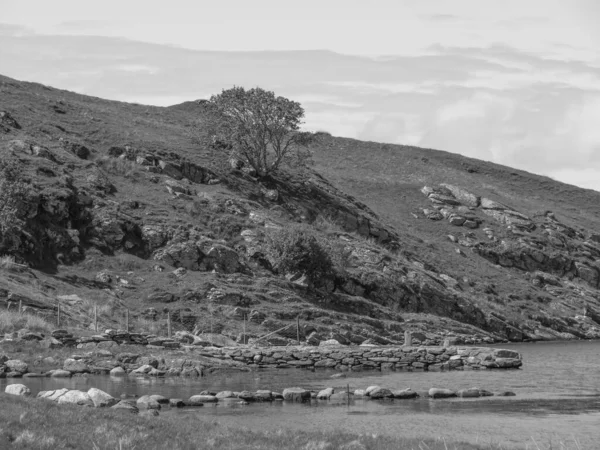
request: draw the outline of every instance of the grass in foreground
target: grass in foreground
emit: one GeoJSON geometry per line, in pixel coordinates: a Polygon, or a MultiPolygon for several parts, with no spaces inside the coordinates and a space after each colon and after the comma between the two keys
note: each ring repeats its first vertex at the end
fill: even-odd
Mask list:
{"type": "Polygon", "coordinates": [[[483,450],[491,447],[461,443],[453,443],[430,439],[407,439],[370,435],[353,435],[333,430],[329,432],[305,432],[288,430],[266,431],[256,431],[245,428],[226,428],[213,421],[206,421],[193,416],[186,417],[178,416],[140,417],[123,411],[90,409],[78,406],[60,405],[47,401],[0,394],[0,449],[61,449],[128,450],[139,449],[152,450],[225,449],[251,449],[260,450],[275,449],[332,450],[337,449],[358,450],[410,449],[419,450],[483,450]]]}

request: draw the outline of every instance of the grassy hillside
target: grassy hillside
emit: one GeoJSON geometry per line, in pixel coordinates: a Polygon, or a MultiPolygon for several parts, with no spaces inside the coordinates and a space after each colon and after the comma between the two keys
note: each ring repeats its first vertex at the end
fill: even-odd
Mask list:
{"type": "MultiPolygon", "coordinates": [[[[600,236],[594,234],[600,220],[600,194],[513,169],[434,150],[357,141],[321,135],[313,149],[317,165],[304,173],[287,170],[268,180],[257,180],[246,172],[229,168],[223,152],[194,143],[192,128],[202,106],[194,101],[167,108],[112,102],[0,76],[0,150],[3,159],[17,160],[30,191],[28,199],[19,209],[26,223],[18,236],[19,245],[2,251],[27,267],[4,265],[0,267],[0,309],[8,302],[19,302],[53,323],[60,300],[64,318],[70,326],[90,329],[94,309],[99,312],[102,326],[122,327],[126,308],[136,328],[163,331],[167,311],[181,327],[199,331],[216,331],[242,341],[266,334],[301,318],[301,339],[313,342],[333,337],[342,342],[402,343],[404,330],[421,331],[420,341],[439,342],[446,337],[469,342],[500,340],[593,338],[599,336],[600,236]],[[301,274],[279,271],[268,246],[274,236],[284,236],[283,229],[314,237],[335,264],[330,279],[313,282],[301,274]]],[[[279,333],[271,341],[282,345],[298,337],[279,333]]]]}

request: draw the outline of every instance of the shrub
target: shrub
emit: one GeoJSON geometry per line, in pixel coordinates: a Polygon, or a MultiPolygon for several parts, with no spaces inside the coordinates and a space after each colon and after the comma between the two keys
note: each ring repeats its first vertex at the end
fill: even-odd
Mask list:
{"type": "Polygon", "coordinates": [[[0,247],[9,250],[15,250],[20,244],[20,234],[24,224],[23,215],[23,210],[27,199],[28,191],[28,187],[23,178],[22,171],[16,160],[12,159],[0,160],[0,247]]]}
{"type": "Polygon", "coordinates": [[[299,225],[295,225],[275,230],[266,232],[265,247],[265,252],[275,270],[285,273],[299,273],[306,276],[310,284],[315,287],[322,286],[325,281],[335,278],[336,273],[335,264],[331,256],[331,250],[311,231],[299,225]]]}
{"type": "Polygon", "coordinates": [[[19,264],[15,261],[15,257],[11,255],[0,256],[0,268],[1,268],[7,271],[16,272],[21,272],[27,269],[27,265],[19,264]]]}

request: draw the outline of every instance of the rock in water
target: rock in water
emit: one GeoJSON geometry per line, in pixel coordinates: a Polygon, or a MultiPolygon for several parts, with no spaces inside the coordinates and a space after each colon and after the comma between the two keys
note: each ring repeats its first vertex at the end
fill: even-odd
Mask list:
{"type": "Polygon", "coordinates": [[[317,399],[322,399],[326,400],[329,399],[334,392],[334,389],[330,387],[320,391],[317,395],[317,399]]]}
{"type": "Polygon", "coordinates": [[[203,406],[204,403],[214,403],[218,402],[218,400],[216,396],[210,395],[194,395],[189,398],[187,404],[191,406],[203,406]]]}
{"type": "Polygon", "coordinates": [[[448,389],[431,388],[428,392],[429,397],[436,399],[439,398],[445,398],[456,397],[456,392],[453,391],[448,389]]]}
{"type": "Polygon", "coordinates": [[[283,391],[283,397],[285,401],[302,402],[309,401],[311,397],[310,391],[297,387],[287,388],[283,391]]]}
{"type": "Polygon", "coordinates": [[[393,398],[398,399],[412,399],[418,397],[418,393],[409,388],[408,389],[392,391],[393,398]]]}

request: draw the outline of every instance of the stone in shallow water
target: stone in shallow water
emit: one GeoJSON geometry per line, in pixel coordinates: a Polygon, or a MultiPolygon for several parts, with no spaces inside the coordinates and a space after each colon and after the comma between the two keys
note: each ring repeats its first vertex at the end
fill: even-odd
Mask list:
{"type": "Polygon", "coordinates": [[[456,392],[452,391],[453,390],[447,389],[431,388],[428,392],[429,397],[436,399],[437,398],[445,398],[456,397],[456,392]]]}
{"type": "Polygon", "coordinates": [[[393,392],[392,393],[393,398],[398,399],[412,399],[418,397],[418,393],[409,388],[408,389],[391,391],[393,392]]]}
{"type": "Polygon", "coordinates": [[[187,402],[188,407],[189,406],[203,406],[205,402],[206,403],[214,403],[218,402],[218,400],[216,396],[210,395],[194,395],[189,398],[187,402]]]}
{"type": "Polygon", "coordinates": [[[329,399],[334,392],[334,389],[330,387],[325,389],[324,389],[317,393],[316,398],[319,399],[325,400],[329,399]]]}
{"type": "Polygon", "coordinates": [[[311,392],[302,388],[296,387],[291,388],[286,388],[283,392],[283,397],[285,401],[304,402],[310,400],[311,396],[311,392]]]}

